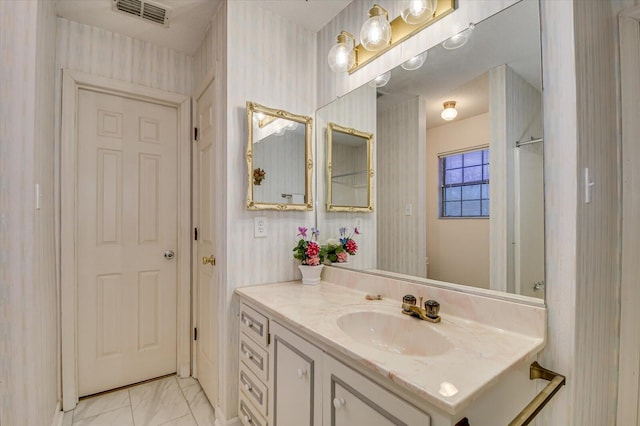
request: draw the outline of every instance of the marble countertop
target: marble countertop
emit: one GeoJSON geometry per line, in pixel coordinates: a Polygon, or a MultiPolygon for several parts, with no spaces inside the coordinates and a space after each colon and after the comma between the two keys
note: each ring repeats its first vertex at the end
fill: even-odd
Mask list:
{"type": "Polygon", "coordinates": [[[544,346],[544,338],[516,333],[447,314],[447,306],[441,306],[442,322],[435,324],[411,318],[401,313],[401,301],[387,299],[370,301],[365,299],[366,293],[324,281],[314,286],[303,285],[298,281],[239,288],[236,293],[280,322],[315,339],[332,352],[341,354],[388,379],[435,406],[452,415],[459,413],[511,368],[523,361],[530,361],[544,346]],[[429,327],[448,342],[446,351],[427,356],[399,354],[381,349],[376,349],[351,337],[338,326],[338,320],[342,315],[359,311],[373,311],[395,316],[400,320],[409,321],[407,329],[418,326],[429,327]]]}

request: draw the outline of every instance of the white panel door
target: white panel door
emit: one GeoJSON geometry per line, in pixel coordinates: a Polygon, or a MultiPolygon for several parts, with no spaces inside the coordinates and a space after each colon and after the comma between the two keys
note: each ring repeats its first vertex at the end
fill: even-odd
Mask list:
{"type": "Polygon", "coordinates": [[[78,305],[78,383],[79,397],[171,373],[176,371],[176,260],[164,254],[177,248],[177,112],[176,108],[80,89],[78,101],[77,251],[78,305]]]}
{"type": "Polygon", "coordinates": [[[198,336],[196,343],[196,355],[197,377],[204,391],[212,405],[217,405],[219,396],[218,385],[219,353],[218,346],[218,306],[219,296],[216,270],[214,262],[215,250],[215,183],[215,168],[214,143],[215,131],[214,86],[212,82],[197,102],[197,125],[200,133],[196,147],[195,181],[196,195],[196,215],[195,222],[198,229],[198,238],[196,247],[197,271],[197,289],[194,304],[197,308],[196,321],[198,336]]]}

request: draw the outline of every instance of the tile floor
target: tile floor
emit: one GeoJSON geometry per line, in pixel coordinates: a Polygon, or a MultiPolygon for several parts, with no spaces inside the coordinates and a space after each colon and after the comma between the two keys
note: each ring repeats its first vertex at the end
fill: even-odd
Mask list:
{"type": "Polygon", "coordinates": [[[73,411],[65,413],[63,426],[214,426],[214,411],[196,379],[190,378],[181,379],[175,376],[170,376],[125,389],[90,398],[81,400],[73,411]]]}

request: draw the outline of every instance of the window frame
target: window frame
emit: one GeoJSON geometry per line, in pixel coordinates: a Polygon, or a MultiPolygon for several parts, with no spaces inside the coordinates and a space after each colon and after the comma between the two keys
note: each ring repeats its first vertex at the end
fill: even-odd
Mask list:
{"type": "MultiPolygon", "coordinates": [[[[438,163],[438,219],[442,219],[446,220],[453,219],[490,219],[490,210],[487,215],[471,216],[445,216],[445,203],[446,205],[445,190],[448,188],[455,187],[462,188],[466,186],[477,185],[490,185],[490,174],[488,179],[483,179],[467,183],[453,184],[444,185],[446,172],[445,161],[446,158],[458,155],[462,155],[474,152],[481,152],[486,151],[490,154],[489,148],[489,144],[474,146],[463,149],[440,153],[437,155],[438,163]]],[[[482,192],[480,196],[480,202],[487,199],[490,205],[491,200],[490,189],[488,198],[482,198],[482,192]]],[[[484,154],[483,159],[482,166],[486,165],[489,167],[491,163],[490,155],[487,164],[484,161],[484,154]]],[[[464,164],[460,169],[464,171],[464,164]]]]}

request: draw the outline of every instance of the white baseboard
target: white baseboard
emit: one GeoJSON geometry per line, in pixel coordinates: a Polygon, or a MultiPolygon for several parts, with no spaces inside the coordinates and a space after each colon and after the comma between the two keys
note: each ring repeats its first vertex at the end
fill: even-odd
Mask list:
{"type": "Polygon", "coordinates": [[[63,425],[64,413],[62,410],[61,402],[59,401],[57,402],[55,410],[51,424],[53,426],[61,426],[63,425]]]}

